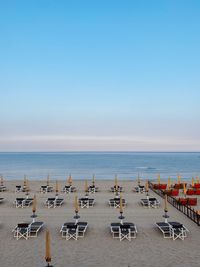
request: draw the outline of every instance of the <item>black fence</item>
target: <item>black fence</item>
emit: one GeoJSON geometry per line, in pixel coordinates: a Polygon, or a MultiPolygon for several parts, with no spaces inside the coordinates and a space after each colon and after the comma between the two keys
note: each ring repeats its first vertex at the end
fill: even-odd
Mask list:
{"type": "MultiPolygon", "coordinates": [[[[190,219],[194,222],[199,226],[200,226],[200,216],[194,208],[190,208],[192,207],[187,205],[182,205],[181,203],[177,201],[177,199],[171,196],[167,195],[167,199],[169,203],[177,209],[184,214],[190,219]]],[[[149,182],[149,188],[161,197],[164,198],[164,193],[163,191],[158,189],[154,189],[153,183],[149,182]]]]}

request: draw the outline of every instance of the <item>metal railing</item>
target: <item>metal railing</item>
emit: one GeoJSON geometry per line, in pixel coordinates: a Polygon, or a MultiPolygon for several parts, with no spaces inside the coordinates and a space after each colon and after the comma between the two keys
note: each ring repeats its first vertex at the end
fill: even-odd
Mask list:
{"type": "MultiPolygon", "coordinates": [[[[167,195],[167,198],[168,202],[178,210],[184,214],[190,219],[194,222],[199,226],[200,226],[200,216],[194,208],[190,208],[192,207],[187,205],[182,205],[177,199],[171,196],[167,195]]],[[[164,192],[162,190],[156,189],[154,188],[153,183],[149,182],[149,187],[150,189],[161,197],[164,198],[164,192]]]]}

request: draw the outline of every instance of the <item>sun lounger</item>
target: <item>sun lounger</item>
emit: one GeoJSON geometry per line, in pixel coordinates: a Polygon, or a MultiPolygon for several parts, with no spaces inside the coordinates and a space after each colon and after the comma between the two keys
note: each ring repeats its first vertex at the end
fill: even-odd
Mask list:
{"type": "Polygon", "coordinates": [[[46,185],[42,186],[40,188],[40,193],[44,193],[53,192],[53,187],[46,185]]]}
{"type": "Polygon", "coordinates": [[[99,188],[94,185],[90,185],[88,188],[88,192],[91,193],[95,193],[99,191],[99,188]]]}
{"type": "Polygon", "coordinates": [[[171,232],[170,234],[169,224],[164,222],[157,222],[156,225],[161,232],[163,233],[163,237],[166,238],[171,238],[171,232]]]}
{"type": "Polygon", "coordinates": [[[0,192],[3,192],[7,190],[6,186],[2,185],[0,185],[0,192]]]}
{"type": "Polygon", "coordinates": [[[89,208],[94,206],[95,200],[93,198],[89,198],[85,197],[86,198],[80,198],[79,201],[79,206],[82,208],[89,208]]]}
{"type": "Polygon", "coordinates": [[[160,202],[157,200],[159,199],[153,198],[146,199],[148,198],[144,199],[141,199],[140,203],[145,207],[151,208],[149,207],[156,208],[160,207],[160,202]]]}
{"type": "Polygon", "coordinates": [[[25,199],[26,198],[16,198],[16,200],[12,203],[14,204],[16,208],[23,208],[23,203],[25,199]]]}
{"type": "Polygon", "coordinates": [[[71,239],[71,238],[76,240],[80,237],[84,237],[84,235],[87,229],[88,225],[88,223],[86,222],[79,222],[76,224],[73,222],[68,222],[63,224],[60,231],[62,235],[62,237],[66,239],[67,240],[71,239]]]}
{"type": "Polygon", "coordinates": [[[63,188],[62,192],[65,193],[69,193],[76,192],[76,188],[72,186],[68,185],[70,186],[65,185],[63,188]]]}
{"type": "Polygon", "coordinates": [[[33,198],[16,198],[16,199],[13,203],[17,209],[18,208],[30,207],[30,206],[33,202],[33,198]]]}
{"type": "Polygon", "coordinates": [[[23,189],[21,185],[16,185],[15,189],[15,193],[18,193],[23,191],[23,189]]]}
{"type": "Polygon", "coordinates": [[[52,208],[61,207],[63,203],[64,199],[62,198],[49,198],[45,201],[47,202],[45,203],[48,208],[52,208]]]}
{"type": "Polygon", "coordinates": [[[137,233],[137,229],[135,224],[134,223],[124,222],[123,224],[119,223],[111,223],[110,229],[112,234],[113,238],[117,238],[121,241],[125,239],[131,241],[132,238],[136,238],[137,233]]]}
{"type": "Polygon", "coordinates": [[[38,232],[43,228],[44,224],[45,223],[41,222],[35,221],[37,222],[32,222],[30,225],[30,237],[37,237],[38,232]]]}
{"type": "MultiPolygon", "coordinates": [[[[110,199],[109,202],[110,207],[117,208],[121,207],[120,206],[120,198],[113,198],[115,199],[110,199]]],[[[124,208],[127,204],[125,199],[122,199],[122,205],[124,208]]]]}
{"type": "Polygon", "coordinates": [[[14,233],[14,237],[18,240],[22,238],[26,239],[27,240],[30,236],[30,234],[31,228],[29,223],[19,223],[15,228],[13,231],[14,233]]]}
{"type": "Polygon", "coordinates": [[[187,228],[182,224],[178,222],[159,222],[155,224],[162,233],[163,233],[163,237],[166,238],[172,238],[174,240],[179,239],[184,240],[187,236],[187,232],[189,232],[187,228]]]}
{"type": "Polygon", "coordinates": [[[112,193],[121,192],[123,191],[123,187],[119,186],[118,187],[114,186],[115,187],[111,187],[111,191],[112,193]]]}
{"type": "Polygon", "coordinates": [[[144,193],[145,191],[145,186],[144,186],[138,185],[140,186],[136,186],[133,191],[137,193],[144,193]]]}
{"type": "Polygon", "coordinates": [[[14,236],[18,241],[21,238],[27,239],[31,237],[37,237],[38,232],[41,230],[44,225],[44,223],[42,222],[34,222],[30,223],[20,223],[15,227],[13,231],[14,232],[14,236]]]}

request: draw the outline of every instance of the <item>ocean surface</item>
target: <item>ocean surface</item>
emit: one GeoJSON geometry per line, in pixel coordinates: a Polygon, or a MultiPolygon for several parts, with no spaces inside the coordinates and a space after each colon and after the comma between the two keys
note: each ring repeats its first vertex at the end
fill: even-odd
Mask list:
{"type": "Polygon", "coordinates": [[[167,179],[169,175],[174,179],[179,173],[182,178],[188,178],[195,177],[200,175],[200,153],[139,153],[121,152],[117,153],[101,152],[96,153],[92,152],[84,153],[72,152],[68,153],[0,153],[0,174],[9,180],[18,179],[23,179],[25,174],[31,180],[46,179],[47,175],[50,175],[51,179],[61,179],[65,180],[70,173],[74,179],[90,179],[94,173],[96,179],[113,179],[116,174],[119,179],[136,179],[139,174],[141,178],[156,179],[157,175],[160,174],[162,179],[167,179]]]}

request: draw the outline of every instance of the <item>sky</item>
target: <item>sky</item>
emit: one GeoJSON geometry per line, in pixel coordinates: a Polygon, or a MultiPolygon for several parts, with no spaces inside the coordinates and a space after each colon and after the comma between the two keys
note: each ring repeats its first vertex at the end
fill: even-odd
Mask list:
{"type": "Polygon", "coordinates": [[[73,0],[69,1],[45,0],[8,0],[0,2],[0,151],[148,151],[200,151],[200,5],[200,0],[142,0],[138,1],[128,0],[73,0]]]}

